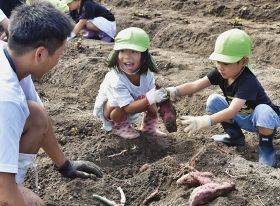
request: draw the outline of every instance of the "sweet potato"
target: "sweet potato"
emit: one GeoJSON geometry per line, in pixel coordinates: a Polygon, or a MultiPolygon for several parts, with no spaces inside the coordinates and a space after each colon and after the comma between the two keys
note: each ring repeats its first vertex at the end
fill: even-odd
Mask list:
{"type": "Polygon", "coordinates": [[[170,100],[166,100],[166,101],[159,103],[158,104],[160,117],[161,117],[166,128],[168,132],[175,132],[177,131],[176,116],[176,112],[170,100]]]}
{"type": "Polygon", "coordinates": [[[190,206],[194,206],[201,205],[207,203],[217,197],[223,195],[227,193],[235,188],[235,184],[233,181],[230,181],[226,182],[221,182],[223,183],[214,182],[208,183],[198,187],[194,189],[190,196],[189,200],[189,204],[190,206]]]}
{"type": "Polygon", "coordinates": [[[176,182],[178,184],[185,184],[189,186],[190,187],[194,186],[203,185],[214,181],[214,175],[212,173],[208,172],[201,172],[195,171],[197,172],[191,172],[179,178],[176,182]]]}

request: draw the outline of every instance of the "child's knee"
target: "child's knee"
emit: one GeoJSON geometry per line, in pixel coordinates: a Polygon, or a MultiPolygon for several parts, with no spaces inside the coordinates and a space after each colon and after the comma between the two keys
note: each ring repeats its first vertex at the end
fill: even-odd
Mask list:
{"type": "Polygon", "coordinates": [[[111,113],[110,112],[110,116],[109,119],[113,121],[114,122],[120,122],[126,119],[127,117],[127,113],[125,113],[125,111],[123,109],[119,108],[114,108],[116,109],[113,109],[111,113]]]}
{"type": "Polygon", "coordinates": [[[218,94],[211,94],[208,98],[206,104],[206,111],[210,113],[215,113],[222,110],[226,107],[225,104],[226,103],[224,97],[218,94]]]}
{"type": "Polygon", "coordinates": [[[278,127],[280,123],[280,120],[278,116],[274,110],[268,105],[264,104],[260,104],[255,108],[253,118],[254,124],[259,128],[264,128],[269,129],[273,131],[276,127],[278,127]]]}
{"type": "Polygon", "coordinates": [[[27,120],[27,123],[26,123],[30,130],[31,127],[36,128],[37,131],[47,132],[49,124],[49,119],[48,115],[43,107],[37,103],[32,101],[28,101],[28,106],[30,113],[30,114],[27,120]]]}

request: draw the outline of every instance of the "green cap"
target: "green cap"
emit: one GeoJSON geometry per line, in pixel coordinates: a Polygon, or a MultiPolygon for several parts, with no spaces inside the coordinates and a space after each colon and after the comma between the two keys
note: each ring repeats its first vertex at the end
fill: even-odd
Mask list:
{"type": "Polygon", "coordinates": [[[231,29],[219,35],[217,39],[215,44],[215,48],[214,52],[210,55],[209,59],[216,61],[227,63],[235,63],[242,59],[244,57],[249,57],[251,53],[252,43],[251,39],[248,34],[244,31],[237,29],[231,29]]]}
{"type": "Polygon", "coordinates": [[[74,0],[63,0],[63,3],[67,5],[68,4],[72,3],[74,0]]]}
{"type": "Polygon", "coordinates": [[[146,51],[150,46],[150,42],[148,34],[142,29],[135,27],[130,27],[119,32],[115,38],[114,43],[115,41],[114,48],[112,49],[117,50],[129,49],[132,50],[142,52],[146,51]]]}

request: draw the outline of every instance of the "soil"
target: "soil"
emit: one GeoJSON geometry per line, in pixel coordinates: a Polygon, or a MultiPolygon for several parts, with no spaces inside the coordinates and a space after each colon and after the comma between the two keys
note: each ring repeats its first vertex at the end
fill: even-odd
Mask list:
{"type": "MultiPolygon", "coordinates": [[[[55,169],[51,161],[43,151],[38,156],[39,184],[40,188],[39,195],[49,205],[91,206],[103,204],[94,198],[93,194],[101,195],[120,204],[120,195],[116,187],[121,187],[126,195],[126,205],[175,206],[189,205],[188,201],[193,188],[177,185],[176,181],[181,175],[189,172],[189,168],[181,166],[191,160],[196,170],[211,172],[221,180],[235,180],[237,189],[206,204],[213,206],[275,206],[280,205],[280,169],[267,167],[258,163],[258,138],[256,134],[244,131],[246,138],[246,146],[230,147],[212,142],[211,135],[224,132],[220,125],[199,131],[190,136],[183,132],[183,127],[178,119],[178,132],[168,134],[167,138],[158,138],[142,134],[139,138],[132,140],[125,140],[101,130],[101,122],[92,115],[95,99],[99,86],[107,72],[106,59],[114,44],[78,38],[68,43],[66,51],[58,65],[36,85],[47,110],[52,118],[57,138],[67,157],[72,160],[87,160],[98,164],[104,172],[104,178],[72,179],[63,178],[55,169]],[[158,189],[157,193],[144,204],[143,200],[158,189]],[[139,170],[143,165],[147,166],[145,171],[139,170]],[[201,150],[197,158],[191,159],[201,150]]],[[[117,31],[132,26],[143,28],[151,37],[151,52],[159,65],[160,71],[156,76],[158,84],[165,87],[178,85],[185,82],[192,81],[204,76],[212,65],[208,58],[214,48],[215,40],[220,33],[235,26],[243,28],[251,37],[254,43],[253,54],[254,72],[275,104],[280,105],[280,60],[279,56],[280,38],[280,4],[278,0],[238,0],[234,1],[224,0],[219,1],[213,0],[106,0],[101,3],[110,8],[117,19],[117,31]],[[232,20],[241,17],[241,22],[232,20]]],[[[210,87],[190,97],[183,97],[174,103],[178,115],[204,115],[206,99],[212,92],[221,93],[218,87],[210,87]]],[[[30,171],[26,186],[35,190],[34,175],[30,171]]],[[[278,152],[280,148],[280,135],[279,130],[273,142],[278,152]]],[[[161,121],[160,128],[166,131],[161,121]]]]}

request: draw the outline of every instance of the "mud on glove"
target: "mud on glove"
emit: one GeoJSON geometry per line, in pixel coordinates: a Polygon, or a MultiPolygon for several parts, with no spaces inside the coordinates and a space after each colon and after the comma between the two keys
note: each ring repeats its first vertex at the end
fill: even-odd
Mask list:
{"type": "Polygon", "coordinates": [[[162,88],[161,88],[157,90],[154,88],[152,89],[146,93],[146,97],[149,103],[149,105],[152,105],[153,104],[162,102],[168,99],[168,97],[166,89],[162,88]]]}
{"type": "Polygon", "coordinates": [[[103,175],[101,170],[100,167],[89,161],[72,161],[66,160],[65,162],[58,170],[64,177],[73,178],[82,178],[84,179],[89,178],[94,174],[98,177],[102,177],[103,175]]]}
{"type": "Polygon", "coordinates": [[[176,101],[178,96],[176,87],[167,87],[166,89],[168,93],[170,101],[171,100],[172,101],[176,101]]]}

